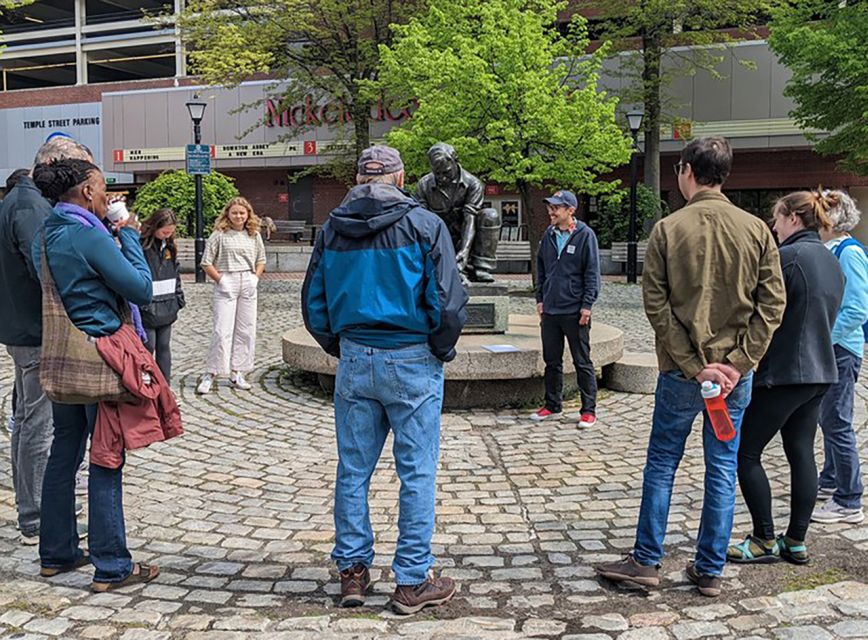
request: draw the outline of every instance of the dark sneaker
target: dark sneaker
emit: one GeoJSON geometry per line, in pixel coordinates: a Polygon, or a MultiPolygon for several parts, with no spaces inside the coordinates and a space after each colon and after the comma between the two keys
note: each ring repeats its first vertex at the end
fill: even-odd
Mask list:
{"type": "Polygon", "coordinates": [[[597,574],[609,580],[616,582],[629,581],[644,586],[655,587],[659,585],[659,566],[645,566],[638,563],[631,554],[621,561],[607,564],[599,565],[595,568],[597,574]]]}
{"type": "Polygon", "coordinates": [[[722,578],[718,576],[700,574],[696,569],[694,563],[690,561],[686,568],[686,575],[691,582],[696,585],[701,595],[708,597],[718,597],[722,589],[722,578]]]}
{"type": "Polygon", "coordinates": [[[454,581],[449,578],[432,578],[416,585],[398,585],[393,595],[391,603],[393,610],[397,613],[405,615],[413,614],[429,606],[438,606],[446,603],[454,596],[456,588],[454,581]]]}
{"type": "Polygon", "coordinates": [[[361,564],[356,564],[352,567],[340,572],[341,586],[341,594],[340,607],[354,607],[361,606],[365,603],[366,597],[366,593],[371,583],[369,569],[361,564]]]}

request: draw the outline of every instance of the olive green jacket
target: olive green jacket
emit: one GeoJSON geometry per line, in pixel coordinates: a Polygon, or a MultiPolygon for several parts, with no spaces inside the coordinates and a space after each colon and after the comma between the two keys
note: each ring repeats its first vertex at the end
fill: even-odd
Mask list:
{"type": "Polygon", "coordinates": [[[658,363],[660,371],[680,370],[687,379],[692,379],[709,363],[728,363],[744,374],[756,366],[768,348],[773,334],[781,322],[786,302],[778,249],[769,228],[762,220],[736,207],[720,191],[702,190],[683,208],[658,222],[653,229],[647,244],[642,281],[645,312],[655,332],[658,363]]]}

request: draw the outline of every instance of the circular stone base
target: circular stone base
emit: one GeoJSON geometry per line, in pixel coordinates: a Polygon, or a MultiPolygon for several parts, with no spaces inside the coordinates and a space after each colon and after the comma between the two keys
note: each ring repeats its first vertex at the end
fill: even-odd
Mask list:
{"type": "MultiPolygon", "coordinates": [[[[457,357],[445,366],[445,408],[501,407],[527,404],[544,396],[543,375],[545,366],[542,357],[538,316],[510,315],[508,331],[503,334],[484,334],[462,335],[456,347],[457,357]],[[505,352],[492,352],[484,347],[494,345],[508,345],[518,350],[505,352]]],[[[334,377],[338,361],[324,352],[303,327],[286,333],[283,338],[283,359],[290,367],[322,375],[320,380],[328,385],[328,377],[334,377]]],[[[623,355],[623,332],[606,324],[594,323],[591,332],[591,357],[597,369],[617,361],[623,355]]],[[[564,374],[575,372],[567,349],[565,348],[564,374]]],[[[565,376],[565,393],[575,389],[575,376],[565,376]]]]}
{"type": "Polygon", "coordinates": [[[606,387],[613,390],[632,393],[655,394],[658,374],[658,365],[656,355],[652,353],[625,353],[618,361],[604,368],[603,373],[603,380],[606,387]]]}

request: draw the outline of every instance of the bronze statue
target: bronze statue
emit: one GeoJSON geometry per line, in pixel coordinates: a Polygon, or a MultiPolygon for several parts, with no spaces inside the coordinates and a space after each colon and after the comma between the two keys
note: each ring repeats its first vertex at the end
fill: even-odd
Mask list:
{"type": "Polygon", "coordinates": [[[437,143],[428,150],[428,158],[433,172],[424,176],[417,185],[416,197],[425,207],[443,219],[449,230],[455,248],[458,265],[464,279],[479,282],[493,282],[494,278],[491,273],[496,266],[496,252],[501,224],[500,214],[492,208],[483,208],[484,186],[482,182],[459,165],[455,148],[445,143],[437,143]]]}

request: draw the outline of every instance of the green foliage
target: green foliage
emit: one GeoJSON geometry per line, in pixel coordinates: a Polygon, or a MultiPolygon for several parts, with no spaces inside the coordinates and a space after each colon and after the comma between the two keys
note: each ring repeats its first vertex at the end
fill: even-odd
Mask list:
{"type": "MultiPolygon", "coordinates": [[[[591,219],[590,224],[596,232],[600,246],[604,248],[609,248],[613,242],[624,242],[628,241],[629,221],[629,189],[619,189],[618,191],[600,198],[596,214],[591,219]]],[[[647,238],[648,232],[646,225],[656,218],[667,215],[669,211],[668,205],[656,196],[652,189],[641,183],[637,185],[637,238],[641,240],[647,238]]]]}
{"type": "MultiPolygon", "coordinates": [[[[160,208],[171,208],[176,214],[179,220],[178,235],[186,236],[186,221],[188,215],[195,216],[195,186],[194,177],[181,170],[165,172],[139,189],[132,207],[143,221],[160,208]]],[[[227,202],[239,194],[232,178],[213,171],[211,175],[203,176],[203,211],[206,227],[206,236],[210,234],[215,220],[227,202]]]]}
{"type": "MultiPolygon", "coordinates": [[[[350,142],[346,156],[369,146],[369,115],[375,99],[361,94],[361,82],[376,79],[379,62],[379,45],[392,43],[392,33],[388,25],[398,22],[414,12],[424,0],[229,0],[190,0],[178,20],[183,40],[189,49],[193,70],[209,83],[234,86],[257,74],[267,74],[278,79],[273,87],[284,106],[297,103],[310,94],[314,101],[336,102],[343,105],[353,119],[347,126],[336,125],[341,136],[350,142]]],[[[288,131],[286,138],[296,137],[312,126],[304,124],[288,131]]]]}
{"type": "Polygon", "coordinates": [[[547,0],[440,0],[423,16],[395,28],[397,38],[393,47],[381,47],[382,65],[380,87],[399,99],[417,97],[419,105],[411,120],[388,134],[388,141],[402,151],[409,175],[420,176],[428,171],[426,151],[434,142],[445,141],[455,146],[464,167],[483,178],[517,187],[526,197],[530,187],[552,183],[584,193],[601,193],[615,186],[599,180],[598,176],[630,159],[630,144],[614,121],[615,100],[596,89],[602,54],[584,55],[588,41],[583,17],[575,18],[572,38],[563,38],[552,26],[566,3],[547,0]]]}
{"type": "MultiPolygon", "coordinates": [[[[9,13],[33,3],[34,0],[0,0],[0,16],[3,16],[9,13]]],[[[0,43],[0,55],[5,48],[4,44],[0,43]]]]}
{"type": "Polygon", "coordinates": [[[802,127],[828,132],[828,136],[808,134],[817,144],[815,149],[824,154],[841,155],[844,168],[862,175],[868,175],[868,38],[868,2],[834,2],[826,0],[802,0],[782,7],[774,13],[769,42],[772,49],[793,73],[784,94],[793,98],[797,105],[791,114],[802,127]]]}

